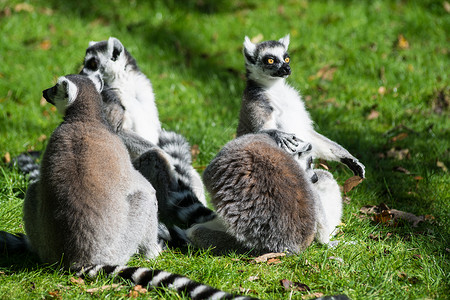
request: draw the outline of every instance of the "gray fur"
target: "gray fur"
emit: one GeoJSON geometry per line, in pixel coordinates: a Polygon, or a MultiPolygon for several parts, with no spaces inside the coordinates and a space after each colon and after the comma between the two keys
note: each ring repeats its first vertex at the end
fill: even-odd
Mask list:
{"type": "MultiPolygon", "coordinates": [[[[80,75],[68,75],[59,79],[56,86],[43,92],[45,99],[65,112],[64,120],[53,133],[45,151],[41,167],[41,176],[39,180],[29,185],[24,204],[24,222],[31,250],[36,252],[42,262],[53,263],[61,262],[64,268],[77,271],[77,275],[95,277],[101,272],[109,276],[118,276],[144,286],[167,287],[178,292],[184,292],[192,299],[230,299],[233,295],[193,281],[183,276],[159,270],[125,266],[132,255],[139,252],[150,258],[159,254],[161,247],[157,242],[157,231],[168,234],[157,222],[157,202],[154,187],[133,167],[126,148],[107,122],[103,119],[100,94],[90,79],[80,75]]],[[[0,233],[0,245],[9,250],[17,250],[17,246],[26,244],[26,238],[0,233]]],[[[243,299],[253,299],[249,297],[239,297],[243,299]]]]}
{"type": "MultiPolygon", "coordinates": [[[[149,182],[132,166],[127,150],[119,138],[103,120],[101,110],[101,97],[89,78],[78,75],[68,75],[63,78],[77,88],[76,96],[65,109],[64,120],[52,134],[42,159],[40,180],[29,185],[24,204],[24,221],[27,235],[32,248],[43,262],[53,263],[62,261],[65,267],[80,267],[92,264],[125,264],[134,253],[140,252],[150,257],[156,256],[160,250],[156,240],[157,224],[157,207],[155,191],[149,182]]],[[[64,99],[55,99],[56,94],[66,93],[67,87],[59,83],[54,88],[44,91],[44,96],[51,102],[64,106],[64,99]]]]}
{"type": "Polygon", "coordinates": [[[249,134],[228,143],[218,154],[207,167],[203,176],[206,187],[211,194],[212,202],[227,228],[227,232],[247,248],[260,252],[281,252],[285,251],[297,253],[309,246],[315,236],[316,221],[315,206],[317,196],[306,174],[293,157],[278,147],[271,137],[263,134],[249,134]]]}
{"type": "Polygon", "coordinates": [[[259,132],[263,130],[274,129],[294,134],[298,139],[311,143],[314,158],[320,158],[342,162],[346,165],[357,175],[364,178],[365,174],[365,167],[343,147],[320,134],[314,130],[312,121],[298,92],[288,85],[285,80],[291,73],[289,56],[287,50],[289,43],[289,35],[277,41],[270,41],[254,44],[246,37],[244,44],[244,55],[247,73],[247,84],[243,95],[239,122],[237,130],[237,136],[259,132]],[[272,63],[267,62],[270,58],[272,63]]]}
{"type": "Polygon", "coordinates": [[[102,93],[104,104],[103,110],[106,118],[124,142],[139,171],[145,175],[156,189],[159,204],[160,220],[168,225],[175,224],[182,226],[188,226],[193,223],[211,219],[215,214],[206,207],[206,200],[200,175],[192,166],[190,147],[185,138],[179,134],[161,129],[154,100],[151,84],[147,77],[141,72],[135,60],[118,39],[110,38],[106,41],[98,42],[91,42],[86,51],[84,67],[81,73],[86,74],[100,73],[105,82],[105,88],[102,93]],[[136,107],[147,107],[153,114],[142,116],[136,107]],[[145,162],[141,156],[148,152],[154,152],[144,156],[148,159],[155,159],[162,164],[156,167],[154,161],[145,162]],[[147,132],[157,132],[157,139],[145,137],[147,132]],[[148,169],[149,166],[154,166],[162,173],[154,175],[154,169],[148,169]],[[167,180],[155,180],[159,177],[167,180]]]}

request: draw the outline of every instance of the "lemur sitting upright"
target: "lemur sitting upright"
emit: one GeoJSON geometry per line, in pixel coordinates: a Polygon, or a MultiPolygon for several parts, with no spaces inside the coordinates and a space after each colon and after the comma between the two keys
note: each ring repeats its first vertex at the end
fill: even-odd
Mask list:
{"type": "MultiPolygon", "coordinates": [[[[186,277],[159,270],[125,266],[132,255],[139,252],[151,258],[157,256],[161,250],[157,243],[157,202],[154,188],[133,166],[127,149],[121,140],[104,119],[102,112],[102,99],[100,93],[102,82],[100,77],[91,76],[92,80],[84,75],[68,75],[59,78],[55,86],[44,91],[44,99],[55,105],[64,116],[64,120],[55,130],[51,136],[42,160],[40,178],[28,187],[24,203],[24,220],[27,237],[17,237],[0,231],[0,249],[14,249],[14,243],[25,244],[24,240],[28,240],[29,250],[36,252],[42,262],[53,264],[62,263],[63,268],[77,271],[79,276],[95,276],[102,272],[108,275],[114,275],[130,280],[134,283],[145,286],[159,287],[163,286],[186,294],[193,299],[231,299],[233,295],[193,281],[186,277]]],[[[251,299],[248,297],[237,297],[236,299],[251,299]]]]}
{"type": "Polygon", "coordinates": [[[185,138],[179,134],[161,129],[153,92],[150,80],[141,72],[135,60],[118,39],[111,37],[107,41],[95,42],[90,42],[85,54],[84,65],[81,74],[89,75],[96,72],[100,73],[105,83],[103,92],[104,110],[106,118],[113,126],[126,145],[133,160],[140,157],[136,167],[150,180],[157,179],[158,175],[151,170],[143,170],[149,166],[141,155],[150,150],[158,152],[146,157],[160,157],[156,160],[161,161],[162,165],[157,167],[165,174],[171,176],[170,185],[162,186],[165,182],[159,181],[162,185],[158,186],[156,181],[150,182],[156,187],[159,206],[160,220],[170,224],[177,218],[188,226],[193,223],[205,221],[214,217],[214,213],[207,208],[203,185],[200,176],[192,166],[190,147],[185,138]]]}
{"type": "Polygon", "coordinates": [[[267,252],[283,252],[298,253],[307,248],[314,238],[321,243],[328,243],[340,221],[342,210],[342,201],[339,187],[331,174],[324,170],[311,170],[312,159],[309,150],[299,154],[307,164],[302,165],[290,154],[279,147],[273,138],[266,134],[246,134],[226,144],[208,166],[203,175],[205,185],[211,195],[212,202],[219,216],[213,220],[202,224],[197,224],[185,231],[187,239],[194,245],[201,248],[212,247],[214,252],[221,254],[230,251],[244,252],[249,251],[259,254],[267,252]],[[312,171],[318,177],[314,184],[310,181],[312,171]]]}
{"type": "Polygon", "coordinates": [[[285,79],[291,74],[290,58],[287,52],[289,43],[289,34],[277,41],[267,41],[256,44],[252,43],[249,38],[245,37],[243,50],[247,75],[247,83],[242,100],[239,122],[237,130],[237,137],[249,133],[256,133],[263,130],[276,129],[285,132],[292,133],[299,139],[312,144],[313,157],[342,162],[352,170],[354,174],[365,178],[365,167],[343,147],[315,131],[313,127],[313,122],[298,92],[286,83],[285,79]]]}

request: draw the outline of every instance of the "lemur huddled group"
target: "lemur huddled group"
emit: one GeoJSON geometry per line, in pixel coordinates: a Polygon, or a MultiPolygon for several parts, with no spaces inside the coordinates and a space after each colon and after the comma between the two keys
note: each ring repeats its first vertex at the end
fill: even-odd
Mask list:
{"type": "MultiPolygon", "coordinates": [[[[259,254],[274,252],[300,253],[314,241],[328,243],[342,217],[342,201],[339,186],[330,172],[314,168],[313,159],[318,158],[342,162],[360,177],[365,178],[365,167],[344,148],[315,131],[312,121],[298,92],[284,81],[291,73],[288,51],[289,35],[275,41],[267,41],[255,44],[246,36],[243,50],[246,68],[247,84],[243,95],[236,138],[225,145],[204,171],[203,180],[192,166],[190,146],[182,135],[161,128],[151,82],[140,70],[135,60],[118,39],[112,37],[105,41],[89,43],[80,74],[61,76],[54,87],[42,91],[44,98],[58,109],[64,120],[53,132],[44,153],[38,171],[33,172],[24,203],[24,221],[26,236],[0,232],[0,251],[27,251],[36,253],[41,261],[47,263],[61,262],[65,269],[77,272],[79,276],[95,276],[100,272],[129,279],[136,284],[167,287],[186,294],[193,299],[252,299],[246,296],[236,296],[166,271],[125,266],[132,255],[140,253],[150,258],[155,257],[174,240],[202,248],[211,248],[221,254],[231,251],[259,254]],[[214,210],[207,208],[204,185],[209,193],[214,210]]],[[[28,159],[18,159],[19,167],[28,170],[34,169],[24,165],[28,159]]]]}

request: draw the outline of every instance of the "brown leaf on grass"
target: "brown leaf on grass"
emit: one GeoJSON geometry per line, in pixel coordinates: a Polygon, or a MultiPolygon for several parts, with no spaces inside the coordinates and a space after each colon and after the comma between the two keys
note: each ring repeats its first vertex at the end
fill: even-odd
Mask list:
{"type": "Polygon", "coordinates": [[[446,173],[448,172],[448,170],[444,163],[440,161],[437,161],[436,165],[440,168],[446,173]]]}
{"type": "Polygon", "coordinates": [[[40,135],[42,136],[39,136],[37,140],[39,141],[37,142],[42,142],[46,140],[47,138],[48,137],[44,134],[40,135]]]}
{"type": "Polygon", "coordinates": [[[100,287],[87,289],[86,292],[93,294],[94,293],[100,292],[106,290],[119,288],[121,286],[118,284],[110,284],[112,285],[107,285],[100,287]]]}
{"type": "Polygon", "coordinates": [[[400,166],[395,166],[394,168],[393,166],[393,171],[402,173],[406,174],[410,174],[410,171],[400,166]]]}
{"type": "Polygon", "coordinates": [[[444,10],[448,13],[450,13],[450,3],[446,1],[444,1],[443,4],[444,10]]]}
{"type": "Polygon", "coordinates": [[[378,93],[381,95],[385,95],[387,91],[386,87],[382,86],[381,85],[378,89],[378,93]]]}
{"type": "Polygon", "coordinates": [[[343,191],[344,193],[348,193],[350,191],[355,187],[360,184],[363,180],[361,177],[357,176],[353,176],[346,180],[343,187],[343,191]]]}
{"type": "Polygon", "coordinates": [[[9,164],[11,161],[11,156],[9,152],[6,152],[3,157],[3,161],[7,164],[9,164]]]}
{"type": "Polygon", "coordinates": [[[267,260],[267,264],[270,265],[274,264],[272,265],[274,265],[282,263],[280,260],[281,259],[275,258],[270,258],[267,260]]]}
{"type": "Polygon", "coordinates": [[[0,276],[5,274],[5,272],[1,271],[0,272],[0,276]]]}
{"type": "Polygon", "coordinates": [[[334,80],[333,79],[334,73],[337,71],[337,67],[333,67],[330,65],[326,65],[320,69],[319,70],[315,75],[309,77],[313,80],[316,79],[320,79],[330,81],[334,80]]]}
{"type": "Polygon", "coordinates": [[[366,116],[367,120],[372,120],[378,118],[380,114],[379,112],[373,109],[372,109],[368,116],[367,117],[366,116]]]}
{"type": "Polygon", "coordinates": [[[49,291],[48,293],[50,297],[50,298],[61,299],[62,299],[62,295],[61,295],[59,290],[55,290],[53,291],[49,291]]]}
{"type": "Polygon", "coordinates": [[[251,276],[247,279],[250,281],[254,281],[259,280],[259,276],[255,275],[257,276],[251,276]]]}
{"type": "Polygon", "coordinates": [[[127,294],[127,297],[133,298],[137,298],[141,295],[139,294],[145,294],[149,291],[147,289],[142,287],[142,285],[135,285],[132,290],[127,294]]]}
{"type": "Polygon", "coordinates": [[[32,12],[34,11],[34,7],[30,4],[26,3],[19,3],[14,6],[14,11],[17,12],[25,11],[26,12],[32,12]]]}
{"type": "Polygon", "coordinates": [[[39,47],[40,49],[45,50],[49,50],[51,47],[51,41],[47,39],[45,41],[44,39],[41,43],[40,41],[39,47]]]}
{"type": "Polygon", "coordinates": [[[397,40],[396,45],[399,49],[404,50],[409,49],[409,43],[406,39],[402,34],[399,34],[397,40]]]}
{"type": "Polygon", "coordinates": [[[425,216],[420,216],[418,217],[411,213],[405,212],[387,207],[387,205],[381,202],[379,206],[370,206],[372,205],[365,206],[360,209],[360,212],[367,215],[371,215],[373,220],[377,223],[380,223],[388,225],[397,225],[399,220],[405,221],[410,223],[413,227],[417,227],[418,223],[419,223],[425,220],[425,216]]]}
{"type": "Polygon", "coordinates": [[[281,285],[283,286],[286,291],[310,291],[311,289],[305,284],[297,282],[293,282],[287,279],[283,279],[281,280],[280,281],[281,285]]]}
{"type": "Polygon", "coordinates": [[[266,262],[270,259],[276,258],[279,257],[283,257],[287,255],[284,253],[268,253],[263,255],[262,255],[253,259],[253,262],[256,263],[266,262]]]}
{"type": "Polygon", "coordinates": [[[79,285],[84,285],[85,283],[83,279],[79,277],[75,278],[76,277],[71,277],[70,280],[71,283],[79,285]]]}
{"type": "Polygon", "coordinates": [[[243,294],[253,293],[254,294],[259,294],[256,291],[248,288],[243,288],[241,285],[239,288],[239,291],[243,294]]]}
{"type": "Polygon", "coordinates": [[[318,292],[316,292],[311,294],[305,295],[301,296],[302,300],[306,300],[318,298],[322,297],[325,294],[318,292]]]}
{"type": "Polygon", "coordinates": [[[192,161],[196,161],[198,156],[200,152],[199,147],[199,145],[195,144],[193,146],[192,144],[191,151],[192,161]]]}
{"type": "Polygon", "coordinates": [[[404,132],[401,133],[395,136],[390,139],[391,142],[395,142],[405,139],[407,136],[408,138],[408,133],[404,132]]]}
{"type": "Polygon", "coordinates": [[[408,159],[410,158],[410,154],[409,149],[399,149],[391,148],[386,154],[387,157],[389,158],[393,158],[397,160],[402,160],[406,158],[408,159]]]}
{"type": "Polygon", "coordinates": [[[251,42],[255,44],[261,42],[264,38],[265,37],[261,34],[259,34],[257,35],[252,38],[251,37],[251,42]]]}

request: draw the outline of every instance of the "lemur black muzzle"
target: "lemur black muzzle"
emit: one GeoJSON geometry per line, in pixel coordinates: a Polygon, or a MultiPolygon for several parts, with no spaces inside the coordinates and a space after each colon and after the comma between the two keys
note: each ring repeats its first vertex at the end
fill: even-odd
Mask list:
{"type": "Polygon", "coordinates": [[[51,103],[51,104],[55,105],[55,104],[51,99],[50,95],[52,95],[52,91],[53,87],[51,88],[50,88],[43,90],[43,96],[47,102],[51,103]]]}
{"type": "Polygon", "coordinates": [[[280,77],[289,76],[291,73],[291,69],[289,65],[285,63],[281,66],[281,67],[276,73],[275,75],[278,77],[280,77]]]}

